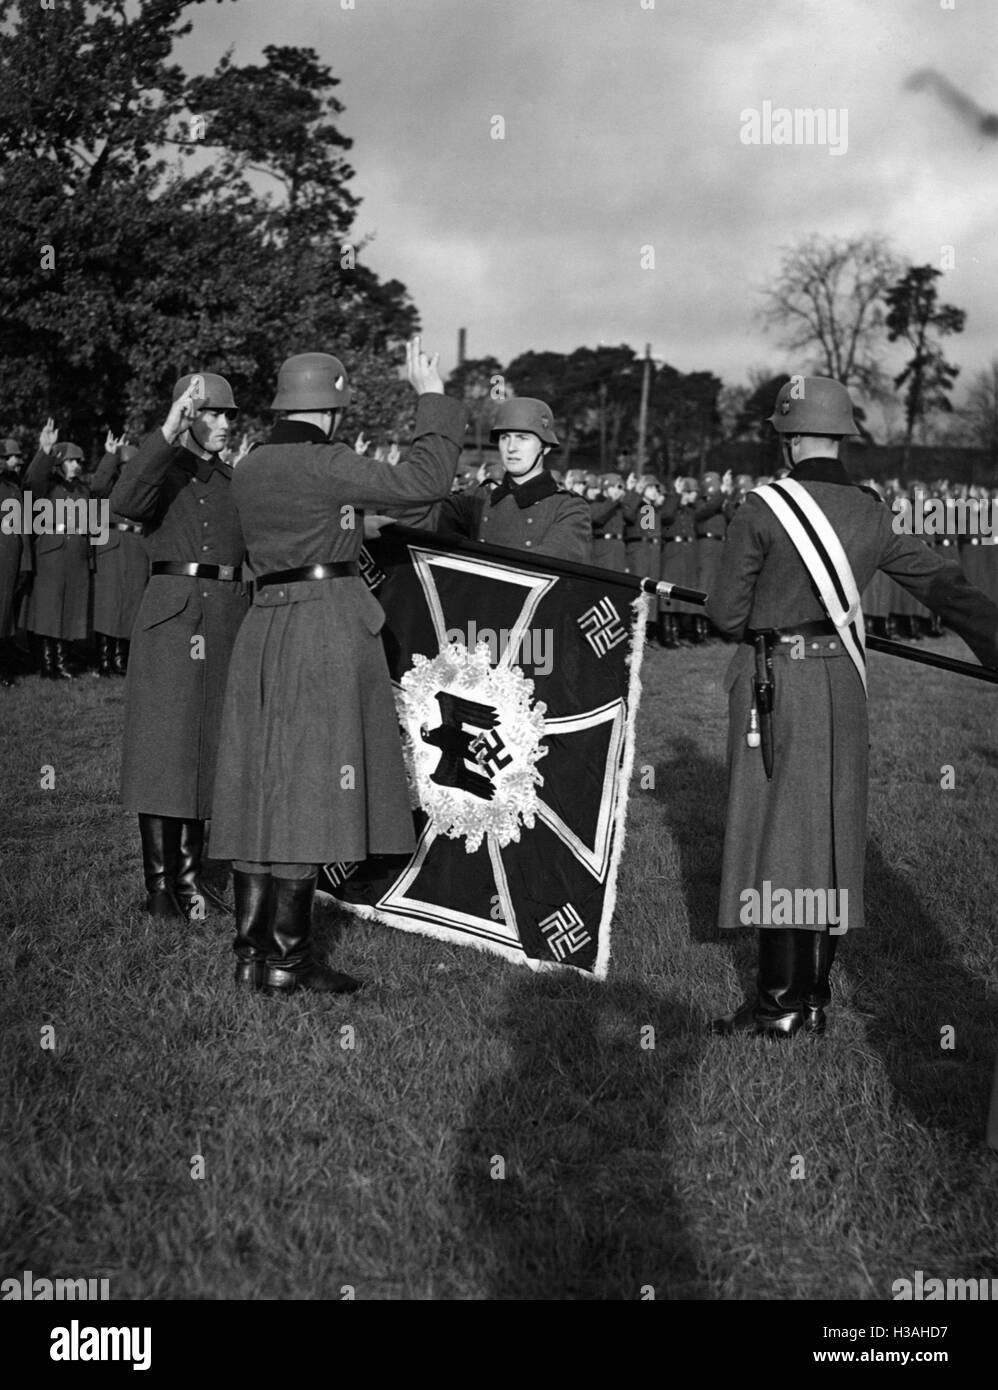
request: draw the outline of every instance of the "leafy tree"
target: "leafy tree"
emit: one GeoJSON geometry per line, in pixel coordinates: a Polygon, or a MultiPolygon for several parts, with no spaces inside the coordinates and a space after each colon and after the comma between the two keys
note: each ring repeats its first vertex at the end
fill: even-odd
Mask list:
{"type": "Polygon", "coordinates": [[[237,68],[227,53],[211,76],[189,78],[170,60],[174,42],[192,29],[186,13],[204,0],[145,0],[128,8],[119,0],[62,0],[52,11],[0,2],[0,58],[8,78],[0,88],[0,213],[6,232],[0,248],[0,381],[10,424],[55,413],[64,435],[97,444],[109,422],[137,431],[158,419],[176,376],[197,366],[227,374],[251,417],[268,406],[279,362],[292,352],[318,348],[339,352],[347,363],[367,429],[405,430],[413,412],[395,366],[396,348],[418,325],[416,311],[398,280],[381,281],[362,261],[363,246],[350,241],[357,200],[347,188],[353,172],[343,157],[351,142],[337,130],[336,80],[311,49],[269,47],[262,63],[237,68]]]}
{"type": "Polygon", "coordinates": [[[894,380],[895,388],[905,387],[905,462],[909,456],[915,425],[933,411],[951,412],[952,406],[949,395],[960,369],[946,361],[938,339],[962,332],[966,321],[966,312],[948,304],[939,304],[936,282],[942,272],[930,265],[911,266],[883,296],[890,309],[886,319],[889,341],[905,340],[911,347],[914,354],[894,380]]]}

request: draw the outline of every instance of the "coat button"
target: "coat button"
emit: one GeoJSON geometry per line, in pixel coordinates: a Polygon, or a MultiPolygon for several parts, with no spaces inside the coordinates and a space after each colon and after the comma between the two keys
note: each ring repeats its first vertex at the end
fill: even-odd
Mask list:
{"type": "Polygon", "coordinates": [[[533,518],[528,517],[526,520],[528,525],[533,523],[533,518]]]}
{"type": "Polygon", "coordinates": [[[812,651],[813,650],[817,650],[819,644],[815,642],[811,644],[812,651]]]}
{"type": "Polygon", "coordinates": [[[209,548],[206,544],[201,547],[202,551],[203,552],[207,552],[209,548]]]}
{"type": "Polygon", "coordinates": [[[532,543],[531,543],[530,539],[525,541],[525,546],[530,547],[532,543]]]}
{"type": "Polygon", "coordinates": [[[837,643],[833,640],[829,645],[830,650],[835,650],[837,647],[837,643]]]}

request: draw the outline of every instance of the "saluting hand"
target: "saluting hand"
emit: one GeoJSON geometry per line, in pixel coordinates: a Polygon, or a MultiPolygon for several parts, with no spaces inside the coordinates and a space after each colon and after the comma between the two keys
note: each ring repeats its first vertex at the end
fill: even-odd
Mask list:
{"type": "Polygon", "coordinates": [[[370,441],[365,439],[362,431],[360,430],[354,444],[354,452],[359,455],[364,455],[370,446],[370,441]]]}
{"type": "Polygon", "coordinates": [[[397,442],[393,442],[388,451],[386,461],[393,466],[397,465],[401,459],[401,452],[397,442]]]}
{"type": "Polygon", "coordinates": [[[196,378],[172,405],[162,429],[164,437],[168,443],[172,444],[189,428],[196,418],[200,402],[203,397],[203,385],[196,378]]]}
{"type": "Polygon", "coordinates": [[[418,394],[444,394],[444,385],[438,369],[439,352],[431,357],[421,350],[421,340],[419,335],[415,335],[406,345],[406,360],[407,378],[418,394]]]}
{"type": "Polygon", "coordinates": [[[39,436],[39,449],[47,454],[51,453],[52,449],[58,441],[59,431],[55,425],[54,418],[49,417],[42,429],[39,436]]]}
{"type": "Polygon", "coordinates": [[[108,429],[105,440],[105,452],[108,454],[114,454],[126,441],[126,437],[123,433],[119,438],[114,435],[112,430],[108,429]]]}

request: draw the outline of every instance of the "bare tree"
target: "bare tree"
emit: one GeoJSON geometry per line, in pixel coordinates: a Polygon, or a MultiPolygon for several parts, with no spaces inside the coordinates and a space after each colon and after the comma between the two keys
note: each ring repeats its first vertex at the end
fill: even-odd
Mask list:
{"type": "Polygon", "coordinates": [[[961,412],[963,419],[967,425],[970,442],[987,451],[991,464],[998,464],[998,358],[993,358],[987,368],[977,373],[970,385],[967,398],[961,412]]]}
{"type": "Polygon", "coordinates": [[[792,247],[784,248],[777,282],[764,291],[764,318],[788,351],[801,354],[804,363],[850,387],[856,387],[875,399],[883,397],[889,386],[880,365],[885,314],[883,296],[904,270],[885,239],[873,235],[844,239],[827,239],[815,235],[792,247]]]}

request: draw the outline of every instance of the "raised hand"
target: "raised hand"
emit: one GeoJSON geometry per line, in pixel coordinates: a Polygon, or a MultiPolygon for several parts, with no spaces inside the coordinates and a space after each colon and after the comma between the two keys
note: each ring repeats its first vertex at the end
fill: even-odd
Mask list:
{"type": "Polygon", "coordinates": [[[387,462],[393,466],[397,465],[401,459],[401,452],[397,442],[393,442],[389,448],[387,454],[387,462]]]}
{"type": "Polygon", "coordinates": [[[204,398],[203,382],[196,376],[189,386],[176,401],[172,403],[168,416],[162,428],[163,434],[168,443],[175,443],[178,437],[191,426],[197,415],[200,401],[204,398]]]}
{"type": "Polygon", "coordinates": [[[421,350],[421,340],[419,335],[415,335],[406,345],[406,360],[407,378],[418,394],[432,393],[437,394],[444,394],[443,382],[438,369],[439,353],[430,357],[421,350]]]}
{"type": "Polygon", "coordinates": [[[54,418],[49,417],[42,429],[39,436],[39,447],[41,451],[50,454],[58,440],[59,432],[55,425],[54,418]]]}
{"type": "Polygon", "coordinates": [[[360,455],[364,455],[370,446],[370,440],[365,440],[362,429],[358,434],[354,444],[354,452],[360,455]]]}

